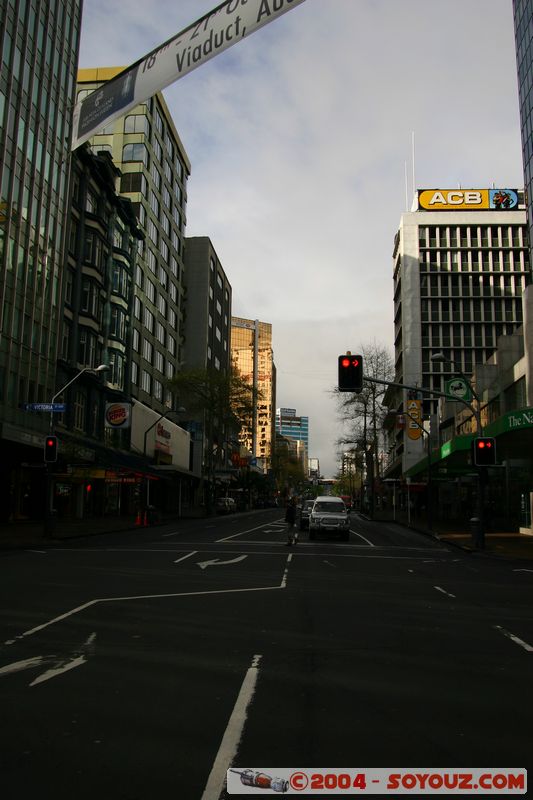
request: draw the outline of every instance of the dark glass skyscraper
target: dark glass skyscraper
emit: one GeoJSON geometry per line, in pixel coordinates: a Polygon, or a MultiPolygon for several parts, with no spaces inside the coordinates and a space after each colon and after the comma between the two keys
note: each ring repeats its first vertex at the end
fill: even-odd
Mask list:
{"type": "Polygon", "coordinates": [[[50,401],[54,394],[59,329],[62,316],[61,294],[72,109],[74,98],[81,18],[82,0],[1,0],[0,31],[0,444],[2,451],[0,470],[0,516],[7,519],[28,515],[34,506],[37,469],[30,468],[42,461],[43,435],[48,423],[48,415],[21,410],[20,404],[50,401]]]}
{"type": "Polygon", "coordinates": [[[527,196],[529,235],[530,243],[533,243],[533,99],[533,0],[513,0],[519,97],[525,186],[527,196]]]}

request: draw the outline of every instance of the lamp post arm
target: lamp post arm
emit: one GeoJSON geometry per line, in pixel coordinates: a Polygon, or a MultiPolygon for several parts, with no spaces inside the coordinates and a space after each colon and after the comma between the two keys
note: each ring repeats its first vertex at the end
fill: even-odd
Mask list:
{"type": "Polygon", "coordinates": [[[59,396],[75,381],[81,376],[84,372],[89,371],[89,368],[84,368],[80,371],[66,384],[57,392],[53,396],[51,402],[53,403],[56,399],[59,396]]]}
{"type": "Polygon", "coordinates": [[[161,415],[158,419],[156,419],[154,423],[145,430],[144,434],[144,438],[143,455],[146,456],[147,436],[150,431],[164,418],[173,411],[173,409],[169,409],[161,415]]]}
{"type": "Polygon", "coordinates": [[[479,409],[475,407],[467,401],[462,398],[456,397],[445,392],[418,386],[414,386],[392,382],[365,376],[364,381],[390,386],[397,388],[401,388],[436,396],[443,397],[450,401],[460,402],[469,409],[476,420],[479,432],[479,435],[482,435],[482,429],[479,409]]]}

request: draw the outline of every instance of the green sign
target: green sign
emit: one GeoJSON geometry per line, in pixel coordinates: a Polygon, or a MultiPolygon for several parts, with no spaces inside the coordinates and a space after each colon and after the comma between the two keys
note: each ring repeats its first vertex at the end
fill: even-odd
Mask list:
{"type": "Polygon", "coordinates": [[[469,402],[472,398],[472,392],[467,380],[462,377],[454,377],[446,382],[445,387],[445,392],[452,397],[469,402]]]}

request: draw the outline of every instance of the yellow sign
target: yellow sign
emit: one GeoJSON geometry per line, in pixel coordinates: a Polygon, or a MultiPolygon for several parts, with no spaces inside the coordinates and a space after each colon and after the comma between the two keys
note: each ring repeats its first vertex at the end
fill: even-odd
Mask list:
{"type": "Polygon", "coordinates": [[[418,440],[422,434],[422,401],[418,400],[408,400],[406,404],[407,413],[406,414],[406,418],[407,436],[412,440],[418,440]]]}
{"type": "Polygon", "coordinates": [[[478,210],[518,210],[518,194],[516,190],[506,189],[434,189],[432,190],[418,190],[418,204],[419,210],[428,210],[448,211],[459,210],[463,211],[478,210]]]}

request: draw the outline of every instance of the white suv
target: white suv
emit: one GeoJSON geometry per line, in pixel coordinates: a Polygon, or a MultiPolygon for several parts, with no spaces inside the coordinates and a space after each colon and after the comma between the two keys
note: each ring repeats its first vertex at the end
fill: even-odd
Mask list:
{"type": "Polygon", "coordinates": [[[315,501],[309,517],[309,537],[311,540],[315,539],[317,533],[339,533],[343,540],[348,541],[349,537],[350,521],[350,517],[342,498],[325,496],[317,498],[315,501]]]}

